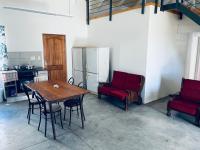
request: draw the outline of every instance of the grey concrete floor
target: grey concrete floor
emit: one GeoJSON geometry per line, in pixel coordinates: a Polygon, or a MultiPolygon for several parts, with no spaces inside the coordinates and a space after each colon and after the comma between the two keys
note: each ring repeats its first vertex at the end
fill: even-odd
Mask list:
{"type": "Polygon", "coordinates": [[[34,115],[31,116],[31,124],[28,126],[26,117],[27,113],[27,101],[4,104],[0,104],[0,150],[76,150],[199,150],[200,136],[200,128],[194,126],[191,122],[193,118],[185,115],[174,113],[172,118],[170,118],[165,115],[166,111],[166,103],[168,99],[164,99],[145,105],[137,106],[139,105],[130,105],[128,112],[126,112],[113,105],[104,98],[99,101],[95,95],[87,95],[84,99],[84,108],[86,117],[85,126],[85,130],[81,129],[81,123],[75,112],[72,117],[72,124],[70,129],[68,126],[68,120],[64,122],[64,129],[61,128],[59,124],[56,124],[57,140],[53,140],[51,126],[50,122],[48,122],[47,138],[44,137],[44,119],[42,120],[41,129],[38,133],[37,128],[39,117],[37,114],[39,112],[36,110],[34,115]]]}

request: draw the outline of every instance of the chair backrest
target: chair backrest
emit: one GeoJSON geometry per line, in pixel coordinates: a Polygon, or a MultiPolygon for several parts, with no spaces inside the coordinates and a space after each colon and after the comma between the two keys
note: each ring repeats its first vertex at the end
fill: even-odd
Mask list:
{"type": "Polygon", "coordinates": [[[126,80],[125,75],[127,74],[124,72],[118,71],[114,71],[112,81],[112,83],[111,83],[113,87],[120,89],[124,89],[124,85],[126,80]]]}
{"type": "Polygon", "coordinates": [[[180,95],[183,99],[191,101],[200,103],[200,81],[187,79],[182,79],[182,85],[180,95]]]}
{"type": "Polygon", "coordinates": [[[23,90],[28,99],[29,103],[30,102],[30,98],[29,93],[30,89],[24,84],[22,84],[23,88],[23,90]]]}
{"type": "Polygon", "coordinates": [[[72,76],[68,81],[69,84],[73,85],[74,83],[74,78],[72,76]]]}
{"type": "Polygon", "coordinates": [[[144,76],[135,74],[126,74],[126,79],[124,87],[126,90],[133,90],[137,92],[141,92],[142,89],[144,84],[144,76]]]}
{"type": "Polygon", "coordinates": [[[118,71],[114,71],[112,82],[112,86],[119,89],[126,90],[133,90],[137,92],[141,92],[142,89],[144,84],[144,80],[145,80],[144,76],[135,74],[132,74],[124,72],[118,71]]]}
{"type": "MultiPolygon", "coordinates": [[[[85,88],[84,84],[85,83],[81,82],[77,85],[79,88],[85,88]]],[[[82,104],[83,99],[83,95],[82,95],[78,97],[82,104]]]]}
{"type": "Polygon", "coordinates": [[[35,91],[35,96],[37,100],[40,105],[40,107],[43,106],[43,107],[46,112],[46,102],[39,92],[37,91],[35,91]]]}
{"type": "MultiPolygon", "coordinates": [[[[30,101],[29,91],[31,91],[25,84],[24,84],[22,84],[23,90],[28,99],[29,103],[30,101]]],[[[35,91],[32,91],[32,98],[34,98],[35,94],[35,91]]]]}
{"type": "Polygon", "coordinates": [[[84,86],[83,82],[80,82],[77,86],[80,88],[84,88],[84,86]]]}

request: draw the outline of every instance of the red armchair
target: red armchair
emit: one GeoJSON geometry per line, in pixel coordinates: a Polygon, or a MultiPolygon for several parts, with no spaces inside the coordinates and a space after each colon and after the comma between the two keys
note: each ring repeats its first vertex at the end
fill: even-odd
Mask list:
{"type": "Polygon", "coordinates": [[[145,78],[144,77],[140,75],[132,74],[127,73],[118,71],[114,71],[113,78],[111,83],[99,83],[98,92],[98,98],[101,99],[101,95],[104,95],[114,97],[118,99],[123,102],[125,106],[125,110],[128,110],[128,104],[130,104],[132,102],[137,102],[138,104],[142,104],[142,101],[141,92],[143,88],[145,78]]]}
{"type": "Polygon", "coordinates": [[[168,102],[167,109],[167,115],[170,116],[171,116],[171,110],[173,110],[188,114],[195,117],[195,123],[198,127],[200,124],[199,125],[200,115],[200,81],[193,80],[187,79],[183,79],[182,81],[182,85],[180,94],[176,96],[170,101],[168,102]]]}

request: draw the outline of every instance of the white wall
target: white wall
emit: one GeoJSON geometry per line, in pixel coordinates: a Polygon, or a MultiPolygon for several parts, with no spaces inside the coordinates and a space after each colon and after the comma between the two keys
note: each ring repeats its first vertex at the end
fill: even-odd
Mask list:
{"type": "MultiPolygon", "coordinates": [[[[149,12],[142,16],[140,9],[133,11],[131,11],[119,14],[113,16],[113,22],[108,21],[108,17],[100,18],[101,19],[92,20],[88,28],[88,45],[92,46],[107,47],[105,46],[111,47],[111,58],[112,70],[120,70],[145,75],[146,65],[146,54],[147,46],[148,22],[149,12]]],[[[147,12],[149,11],[147,7],[147,12]]]]}
{"type": "Polygon", "coordinates": [[[144,102],[146,103],[167,95],[178,91],[180,86],[180,81],[184,73],[188,38],[190,33],[200,31],[200,27],[186,17],[182,20],[178,20],[176,15],[166,12],[159,12],[156,16],[153,12],[153,7],[151,6],[146,7],[145,13],[143,16],[140,9],[121,13],[113,16],[113,21],[109,22],[107,17],[92,20],[90,26],[86,27],[85,16],[85,0],[76,0],[72,10],[74,17],[59,17],[22,12],[11,10],[6,10],[2,8],[2,4],[0,0],[0,24],[5,25],[6,29],[8,47],[8,51],[43,51],[42,36],[43,33],[65,34],[67,41],[67,56],[68,76],[70,77],[72,72],[71,57],[71,47],[76,46],[88,46],[111,47],[111,58],[112,70],[121,70],[127,72],[141,74],[146,77],[144,92],[144,102]]]}
{"type": "Polygon", "coordinates": [[[0,0],[0,1],[4,6],[9,7],[13,7],[17,8],[33,10],[46,12],[60,14],[64,15],[68,15],[70,10],[70,5],[73,4],[74,0],[59,0],[59,3],[58,0],[0,0]]]}
{"type": "Polygon", "coordinates": [[[118,14],[113,16],[113,21],[109,23],[108,18],[101,18],[91,21],[91,24],[88,28],[88,45],[99,46],[108,46],[112,48],[112,70],[120,70],[132,73],[143,74],[146,78],[143,95],[144,99],[144,104],[179,91],[181,83],[181,80],[184,75],[186,52],[187,54],[187,47],[188,33],[191,25],[196,29],[197,27],[187,19],[179,20],[177,15],[167,12],[158,12],[158,14],[154,14],[154,7],[149,5],[146,9],[145,15],[140,15],[140,9],[118,14]],[[188,32],[184,33],[187,28],[188,32]]]}
{"type": "Polygon", "coordinates": [[[188,46],[187,56],[186,60],[187,64],[186,62],[185,74],[185,78],[192,79],[199,79],[197,78],[196,77],[196,66],[197,68],[196,64],[198,61],[197,57],[198,53],[198,46],[200,37],[200,33],[196,32],[194,32],[189,35],[188,46]]]}
{"type": "Polygon", "coordinates": [[[153,14],[154,7],[150,5],[151,12],[150,10],[149,27],[148,41],[147,60],[146,75],[145,98],[145,102],[149,102],[179,91],[180,90],[181,80],[184,74],[186,48],[183,48],[185,44],[179,36],[178,28],[179,23],[178,16],[168,12],[158,12],[158,14],[153,14]]]}
{"type": "Polygon", "coordinates": [[[187,49],[186,57],[185,62],[185,73],[184,77],[187,78],[194,79],[194,73],[195,63],[193,63],[193,60],[196,60],[195,47],[192,47],[192,43],[196,41],[191,39],[195,39],[192,36],[200,33],[200,26],[194,22],[189,18],[185,16],[183,16],[183,20],[179,21],[179,26],[178,31],[181,37],[187,37],[185,38],[184,38],[182,43],[185,43],[185,47],[183,48],[187,49]]]}
{"type": "Polygon", "coordinates": [[[185,47],[187,50],[187,54],[185,64],[185,74],[184,76],[185,78],[194,79],[195,71],[196,59],[197,51],[197,47],[194,46],[197,45],[199,33],[200,33],[200,26],[187,17],[184,16],[184,18],[181,22],[179,26],[179,33],[186,36],[185,43],[187,43],[186,47],[185,47]]]}
{"type": "MultiPolygon", "coordinates": [[[[146,12],[143,16],[140,9],[119,14],[113,16],[112,22],[108,21],[108,18],[106,17],[94,20],[93,19],[88,27],[88,38],[87,42],[89,46],[111,47],[111,70],[119,70],[132,73],[140,74],[146,76],[146,64],[148,36],[148,27],[149,13],[150,9],[147,6],[146,12]]],[[[145,97],[144,92],[143,90],[143,97],[145,97]]]]}
{"type": "Polygon", "coordinates": [[[85,13],[85,0],[76,1],[75,5],[71,8],[73,13],[73,17],[60,17],[31,13],[12,10],[7,10],[2,8],[3,4],[0,2],[0,24],[5,25],[6,29],[7,38],[8,52],[25,51],[43,51],[42,35],[43,33],[60,34],[66,34],[67,54],[67,59],[68,77],[70,77],[72,73],[71,51],[71,47],[73,47],[77,43],[81,43],[83,38],[84,40],[87,36],[87,29],[85,13]]]}

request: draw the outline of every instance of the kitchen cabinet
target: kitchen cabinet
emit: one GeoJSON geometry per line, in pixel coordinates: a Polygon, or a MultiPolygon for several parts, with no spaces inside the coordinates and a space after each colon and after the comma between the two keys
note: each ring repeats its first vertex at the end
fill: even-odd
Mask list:
{"type": "Polygon", "coordinates": [[[3,99],[6,100],[8,96],[9,97],[17,96],[17,85],[16,81],[18,80],[18,76],[17,71],[13,70],[9,70],[11,71],[0,71],[0,77],[2,85],[4,90],[3,99]]]}

